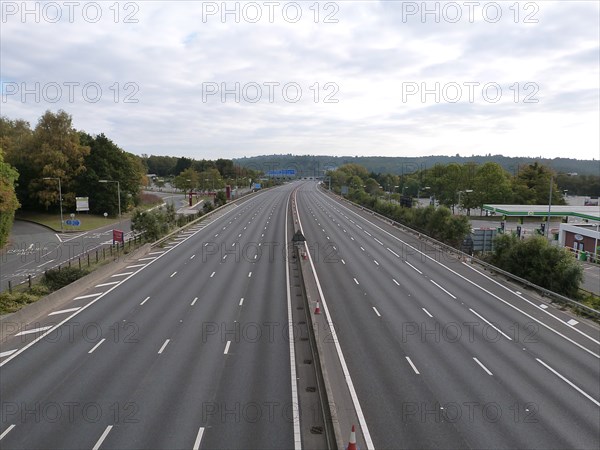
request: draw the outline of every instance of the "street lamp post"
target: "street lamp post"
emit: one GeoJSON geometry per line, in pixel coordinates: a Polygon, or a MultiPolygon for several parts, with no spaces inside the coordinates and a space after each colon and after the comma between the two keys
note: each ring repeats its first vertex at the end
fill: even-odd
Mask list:
{"type": "Polygon", "coordinates": [[[549,199],[548,212],[546,228],[547,232],[547,238],[550,239],[550,224],[551,212],[553,184],[553,175],[551,175],[550,180],[549,195],[549,199]]]}
{"type": "Polygon", "coordinates": [[[117,184],[118,204],[119,224],[120,228],[122,228],[121,221],[121,209],[120,190],[120,185],[119,181],[109,180],[98,180],[99,183],[115,183],[117,184]]]}
{"type": "Polygon", "coordinates": [[[61,232],[65,231],[64,230],[63,211],[62,202],[62,198],[61,179],[58,177],[44,177],[43,180],[58,180],[59,195],[60,215],[60,220],[61,232]]]}

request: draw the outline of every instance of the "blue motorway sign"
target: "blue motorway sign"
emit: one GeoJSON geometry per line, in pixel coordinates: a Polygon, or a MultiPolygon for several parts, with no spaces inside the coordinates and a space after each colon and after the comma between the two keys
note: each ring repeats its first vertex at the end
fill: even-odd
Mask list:
{"type": "Polygon", "coordinates": [[[266,175],[270,177],[292,177],[296,175],[296,170],[294,169],[283,169],[281,170],[273,170],[267,171],[266,175]]]}

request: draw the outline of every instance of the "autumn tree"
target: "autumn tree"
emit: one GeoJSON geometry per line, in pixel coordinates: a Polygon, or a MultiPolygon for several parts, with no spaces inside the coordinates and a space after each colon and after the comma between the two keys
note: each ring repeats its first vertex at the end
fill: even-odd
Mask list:
{"type": "Polygon", "coordinates": [[[27,182],[29,197],[34,200],[36,204],[46,209],[59,204],[59,193],[55,181],[43,178],[60,178],[62,187],[64,209],[74,209],[76,193],[76,179],[86,171],[85,158],[90,154],[90,148],[80,144],[80,134],[73,128],[71,116],[64,111],[60,110],[56,114],[48,111],[40,118],[32,136],[31,144],[26,155],[26,163],[32,171],[27,173],[32,176],[27,182]]]}
{"type": "Polygon", "coordinates": [[[141,186],[144,182],[145,176],[145,167],[140,158],[123,150],[102,133],[95,137],[83,132],[80,135],[81,143],[89,148],[90,152],[84,159],[86,170],[77,177],[77,188],[78,196],[88,196],[90,200],[90,211],[97,214],[107,213],[111,215],[117,215],[119,201],[114,183],[100,184],[99,180],[104,179],[114,181],[119,181],[121,208],[123,213],[137,204],[141,186]]]}

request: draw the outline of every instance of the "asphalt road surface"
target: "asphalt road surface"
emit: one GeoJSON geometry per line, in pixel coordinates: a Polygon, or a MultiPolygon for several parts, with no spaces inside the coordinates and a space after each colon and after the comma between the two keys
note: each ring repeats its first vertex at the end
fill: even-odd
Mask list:
{"type": "Polygon", "coordinates": [[[0,348],[0,446],[4,448],[298,448],[297,418],[288,324],[289,290],[285,267],[286,206],[293,188],[302,184],[296,195],[299,216],[324,296],[324,309],[331,315],[363,415],[358,432],[377,448],[598,448],[600,432],[600,339],[598,328],[548,306],[533,297],[503,285],[478,268],[424,245],[420,240],[318,190],[315,183],[294,183],[241,200],[147,255],[36,323],[14,324],[15,332],[0,348]]]}
{"type": "Polygon", "coordinates": [[[0,395],[2,399],[1,448],[54,448],[69,449],[92,448],[294,448],[297,432],[292,386],[288,321],[287,284],[284,257],[286,206],[292,187],[286,186],[244,199],[150,253],[85,294],[74,298],[68,307],[23,330],[2,344],[0,395]]]}
{"type": "MultiPolygon", "coordinates": [[[[56,233],[44,226],[29,222],[16,220],[13,225],[9,239],[9,244],[4,247],[0,253],[1,266],[0,275],[0,291],[8,290],[8,281],[11,281],[13,286],[27,282],[29,275],[33,279],[41,274],[46,270],[65,264],[69,259],[73,259],[112,243],[112,229],[120,226],[114,223],[88,232],[56,233]]],[[[121,226],[128,237],[130,230],[130,220],[123,220],[121,226]]]]}
{"type": "Polygon", "coordinates": [[[324,295],[367,425],[361,432],[370,436],[375,448],[597,448],[600,441],[600,348],[598,328],[584,324],[519,292],[513,291],[499,284],[482,271],[425,245],[414,236],[402,232],[317,190],[314,184],[302,186],[297,195],[298,208],[305,237],[309,243],[324,295]]]}

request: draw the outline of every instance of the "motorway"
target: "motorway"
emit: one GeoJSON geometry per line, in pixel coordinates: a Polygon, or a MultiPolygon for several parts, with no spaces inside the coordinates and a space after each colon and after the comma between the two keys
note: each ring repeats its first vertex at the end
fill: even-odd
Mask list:
{"type": "Polygon", "coordinates": [[[131,265],[83,295],[73,298],[69,307],[31,324],[14,324],[19,331],[2,344],[0,395],[2,399],[0,444],[3,449],[26,448],[293,448],[299,437],[292,379],[292,352],[288,335],[288,282],[285,269],[286,207],[292,187],[285,186],[249,197],[227,207],[131,265]]]}
{"type": "Polygon", "coordinates": [[[377,448],[598,448],[600,441],[600,346],[598,329],[583,323],[526,295],[503,286],[478,269],[426,245],[415,236],[407,234],[318,190],[314,184],[306,184],[297,192],[297,201],[302,227],[324,295],[324,305],[330,314],[364,417],[361,434],[377,448]]]}
{"type": "Polygon", "coordinates": [[[28,324],[12,324],[16,330],[0,347],[0,448],[300,448],[293,347],[289,339],[290,287],[285,261],[285,243],[290,241],[286,208],[291,195],[295,196],[301,225],[322,291],[324,311],[330,314],[356,393],[361,412],[358,433],[367,448],[597,448],[600,441],[600,338],[598,328],[546,305],[534,297],[499,283],[480,269],[427,246],[420,240],[320,191],[315,183],[293,183],[244,198],[191,228],[73,300],[69,306],[28,324]]]}

